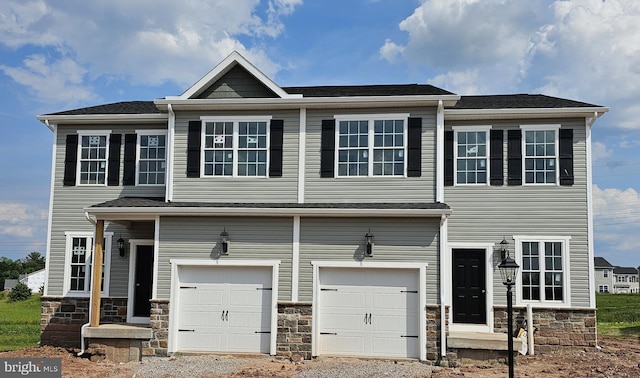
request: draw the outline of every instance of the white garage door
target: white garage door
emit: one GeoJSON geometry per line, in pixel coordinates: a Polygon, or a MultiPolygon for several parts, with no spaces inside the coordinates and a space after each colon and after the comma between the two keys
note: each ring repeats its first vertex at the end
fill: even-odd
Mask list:
{"type": "Polygon", "coordinates": [[[272,267],[243,267],[179,266],[178,271],[178,289],[177,344],[176,351],[213,351],[236,352],[269,353],[272,293],[272,267]]]}
{"type": "Polygon", "coordinates": [[[398,269],[375,269],[320,268],[319,277],[319,333],[318,354],[335,355],[402,357],[419,358],[419,276],[416,270],[398,269]]]}

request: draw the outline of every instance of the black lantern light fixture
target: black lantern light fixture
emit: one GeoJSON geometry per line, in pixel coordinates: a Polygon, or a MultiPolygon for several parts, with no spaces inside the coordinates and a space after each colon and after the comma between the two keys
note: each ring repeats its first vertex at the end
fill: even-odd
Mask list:
{"type": "Polygon", "coordinates": [[[229,235],[226,231],[226,227],[225,227],[220,235],[221,253],[221,255],[228,255],[229,248],[230,242],[229,235]]]}
{"type": "Polygon", "coordinates": [[[508,257],[509,253],[508,246],[509,244],[505,237],[503,237],[503,239],[500,243],[501,260],[505,260],[508,257]]]}
{"type": "Polygon", "coordinates": [[[374,236],[369,229],[365,236],[365,256],[369,257],[373,257],[374,243],[374,236]]]}
{"type": "Polygon", "coordinates": [[[508,243],[504,238],[500,244],[504,258],[498,267],[502,278],[503,283],[507,288],[507,305],[508,327],[508,354],[509,374],[509,378],[514,378],[514,366],[513,343],[513,325],[512,302],[512,287],[515,283],[516,278],[519,267],[515,260],[511,258],[508,252],[508,243]]]}
{"type": "Polygon", "coordinates": [[[125,257],[125,243],[124,239],[120,236],[120,237],[117,241],[117,246],[119,253],[120,257],[125,257]]]}

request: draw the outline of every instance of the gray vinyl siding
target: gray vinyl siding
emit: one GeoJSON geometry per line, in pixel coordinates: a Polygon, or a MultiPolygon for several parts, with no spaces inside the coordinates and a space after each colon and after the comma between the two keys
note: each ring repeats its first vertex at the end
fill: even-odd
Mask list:
{"type": "Polygon", "coordinates": [[[427,304],[438,304],[439,262],[438,246],[439,230],[439,218],[301,218],[299,285],[299,301],[312,301],[312,270],[311,261],[359,261],[364,251],[364,236],[370,229],[374,237],[374,257],[366,257],[366,261],[384,262],[424,262],[428,264],[426,271],[426,282],[427,304]]]}
{"type": "MultiPolygon", "coordinates": [[[[448,241],[453,242],[472,242],[499,243],[505,236],[510,243],[510,251],[514,250],[512,235],[549,236],[569,236],[570,261],[569,259],[571,297],[569,303],[574,307],[589,307],[589,269],[587,215],[586,140],[584,119],[566,120],[499,121],[493,122],[482,121],[476,124],[491,124],[493,129],[504,129],[504,164],[505,184],[507,176],[507,130],[530,124],[556,124],[574,129],[574,172],[575,180],[573,186],[540,185],[502,186],[473,185],[445,187],[445,202],[454,210],[448,221],[448,241]]],[[[498,305],[506,304],[504,289],[497,267],[500,258],[496,252],[494,270],[494,303],[498,305]]],[[[447,127],[454,125],[473,125],[469,122],[447,122],[447,127]]]]}
{"type": "Polygon", "coordinates": [[[291,265],[293,230],[293,218],[257,218],[235,217],[160,217],[160,236],[158,266],[158,299],[169,299],[171,284],[171,259],[213,259],[219,250],[219,235],[225,229],[229,233],[230,245],[228,256],[223,256],[219,259],[234,260],[282,260],[279,269],[279,300],[291,300],[291,265]]]}
{"type": "Polygon", "coordinates": [[[436,108],[389,108],[369,109],[329,110],[307,110],[305,189],[305,202],[344,202],[348,201],[367,202],[435,202],[436,117],[436,108]],[[421,177],[360,177],[320,178],[321,127],[322,120],[333,119],[335,115],[356,114],[392,114],[394,113],[408,113],[412,117],[421,117],[423,126],[422,134],[421,169],[421,177]]]}
{"type": "Polygon", "coordinates": [[[269,98],[276,97],[274,93],[261,82],[254,77],[247,71],[239,65],[237,65],[233,68],[200,94],[198,98],[202,99],[235,98],[269,98]]]}
{"type": "Polygon", "coordinates": [[[297,202],[298,158],[298,142],[300,114],[298,110],[284,110],[273,112],[264,111],[254,112],[207,112],[177,113],[175,127],[174,177],[173,200],[178,201],[227,202],[297,202]],[[252,116],[261,115],[284,120],[283,151],[283,177],[264,178],[246,177],[210,177],[186,178],[187,145],[188,121],[199,120],[201,116],[223,116],[221,115],[238,116],[252,116]]]}
{"type": "MultiPolygon", "coordinates": [[[[65,262],[65,232],[95,232],[95,226],[86,219],[83,208],[124,196],[164,197],[165,186],[63,186],[64,164],[67,134],[74,134],[79,130],[110,130],[114,133],[134,133],[136,129],[166,129],[166,125],[158,125],[146,125],[58,126],[58,133],[56,143],[53,203],[51,217],[52,216],[48,280],[48,295],[63,295],[64,266],[65,262]]],[[[143,237],[131,233],[123,226],[106,222],[105,227],[105,232],[113,232],[111,256],[111,276],[110,281],[109,296],[127,296],[128,268],[128,253],[126,258],[120,258],[117,249],[115,241],[121,236],[126,240],[143,237]]],[[[124,142],[121,146],[120,176],[122,178],[124,142]]]]}

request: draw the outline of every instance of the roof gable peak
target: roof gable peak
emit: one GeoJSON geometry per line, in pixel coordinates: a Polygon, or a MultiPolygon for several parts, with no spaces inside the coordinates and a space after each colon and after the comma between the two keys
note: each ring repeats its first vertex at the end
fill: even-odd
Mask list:
{"type": "Polygon", "coordinates": [[[166,99],[175,99],[184,100],[197,98],[202,93],[236,66],[239,65],[252,75],[257,80],[274,93],[281,98],[297,98],[302,96],[289,94],[263,73],[255,66],[245,58],[237,51],[234,51],[230,54],[221,62],[179,96],[167,96],[166,99]]]}

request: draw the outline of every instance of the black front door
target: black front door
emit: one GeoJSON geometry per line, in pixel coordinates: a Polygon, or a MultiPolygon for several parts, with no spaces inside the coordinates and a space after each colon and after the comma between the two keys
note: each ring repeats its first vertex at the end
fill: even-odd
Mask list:
{"type": "Polygon", "coordinates": [[[486,324],[486,300],[485,259],[485,250],[481,249],[452,249],[453,271],[452,277],[453,283],[453,323],[459,323],[486,324]]]}
{"type": "Polygon", "coordinates": [[[150,302],[152,291],[153,269],[153,246],[140,245],[136,248],[134,291],[134,299],[133,317],[150,317],[150,302]]]}

